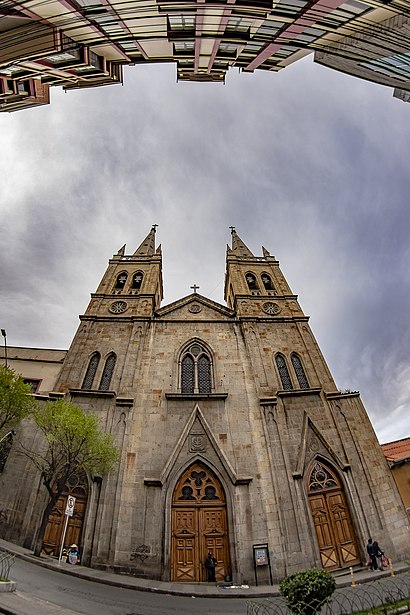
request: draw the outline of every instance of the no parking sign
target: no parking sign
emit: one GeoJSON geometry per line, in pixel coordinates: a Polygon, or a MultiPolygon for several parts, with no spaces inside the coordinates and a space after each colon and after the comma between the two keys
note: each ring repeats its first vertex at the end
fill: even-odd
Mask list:
{"type": "Polygon", "coordinates": [[[65,515],[72,516],[73,514],[75,502],[76,498],[72,496],[68,496],[65,512],[65,515]]]}

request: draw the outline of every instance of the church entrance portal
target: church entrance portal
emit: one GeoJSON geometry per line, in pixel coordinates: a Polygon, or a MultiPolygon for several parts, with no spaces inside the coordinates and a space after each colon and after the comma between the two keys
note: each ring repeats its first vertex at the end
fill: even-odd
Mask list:
{"type": "Polygon", "coordinates": [[[340,481],[332,471],[321,462],[316,461],[311,469],[308,480],[308,489],[309,501],[314,523],[323,568],[329,570],[346,567],[359,563],[357,543],[343,489],[340,481]]]}
{"type": "Polygon", "coordinates": [[[73,515],[69,517],[65,539],[65,547],[74,543],[80,546],[83,523],[87,503],[88,491],[88,482],[85,473],[73,474],[69,479],[64,492],[60,497],[55,506],[49,518],[44,537],[43,544],[43,551],[48,554],[58,556],[59,554],[65,522],[65,512],[68,496],[70,495],[76,498],[73,515]]]}
{"type": "Polygon", "coordinates": [[[208,552],[212,552],[217,561],[216,568],[216,581],[222,581],[230,572],[225,493],[220,483],[212,472],[204,465],[197,463],[189,468],[181,477],[174,491],[172,503],[171,577],[171,581],[188,582],[207,582],[207,576],[204,562],[208,552]]]}

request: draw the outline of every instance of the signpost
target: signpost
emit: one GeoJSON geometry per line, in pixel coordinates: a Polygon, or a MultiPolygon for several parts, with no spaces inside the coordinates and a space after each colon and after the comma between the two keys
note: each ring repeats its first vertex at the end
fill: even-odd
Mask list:
{"type": "Polygon", "coordinates": [[[73,516],[74,509],[75,503],[76,498],[70,495],[69,495],[67,499],[67,502],[65,512],[65,521],[60,550],[59,559],[59,564],[61,561],[67,529],[69,518],[71,516],[73,516]]]}

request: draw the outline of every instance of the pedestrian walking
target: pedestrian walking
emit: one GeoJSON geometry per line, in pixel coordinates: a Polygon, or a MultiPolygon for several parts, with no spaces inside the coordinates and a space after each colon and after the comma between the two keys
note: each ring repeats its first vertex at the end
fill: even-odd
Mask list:
{"type": "Polygon", "coordinates": [[[373,545],[373,549],[374,557],[376,561],[376,568],[374,569],[380,568],[378,569],[383,570],[383,559],[384,553],[381,549],[377,541],[374,541],[372,547],[373,545]]]}
{"type": "Polygon", "coordinates": [[[368,558],[366,564],[366,568],[370,569],[371,570],[376,570],[377,568],[377,562],[376,558],[374,554],[373,543],[373,539],[369,537],[368,542],[366,548],[368,556],[368,558]]]}

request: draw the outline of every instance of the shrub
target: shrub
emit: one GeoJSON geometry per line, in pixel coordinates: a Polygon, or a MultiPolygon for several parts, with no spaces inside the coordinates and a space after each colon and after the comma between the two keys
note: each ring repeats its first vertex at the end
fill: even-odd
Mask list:
{"type": "Polygon", "coordinates": [[[335,580],[331,574],[324,570],[316,568],[311,568],[289,576],[281,582],[279,588],[280,592],[285,598],[288,606],[291,611],[297,615],[313,615],[319,611],[322,606],[326,603],[336,588],[336,584],[335,580]]]}

